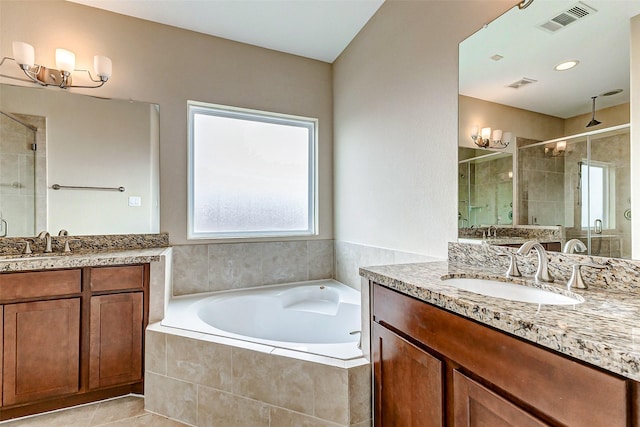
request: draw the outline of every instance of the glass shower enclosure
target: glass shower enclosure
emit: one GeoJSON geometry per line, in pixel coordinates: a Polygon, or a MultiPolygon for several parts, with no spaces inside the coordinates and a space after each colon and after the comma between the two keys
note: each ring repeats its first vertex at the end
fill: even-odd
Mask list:
{"type": "Polygon", "coordinates": [[[35,235],[36,219],[36,141],[37,127],[29,123],[29,119],[0,110],[0,237],[31,236],[35,235]]]}
{"type": "Polygon", "coordinates": [[[513,224],[513,165],[512,154],[501,151],[492,152],[485,150],[477,150],[459,147],[458,180],[458,200],[459,204],[458,215],[458,228],[468,228],[473,226],[513,224]]]}
{"type": "Polygon", "coordinates": [[[517,153],[518,174],[517,193],[517,215],[519,224],[540,225],[562,225],[565,229],[566,240],[579,239],[584,242],[590,255],[623,258],[631,258],[631,197],[630,174],[630,125],[623,125],[544,142],[519,143],[517,153]]]}

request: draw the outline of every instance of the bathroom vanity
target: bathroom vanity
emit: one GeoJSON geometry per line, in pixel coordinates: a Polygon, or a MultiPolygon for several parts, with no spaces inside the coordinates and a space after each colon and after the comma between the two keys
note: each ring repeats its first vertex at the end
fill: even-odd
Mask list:
{"type": "Polygon", "coordinates": [[[0,327],[3,332],[0,348],[1,399],[0,416],[2,420],[130,393],[143,393],[144,328],[148,322],[150,263],[158,257],[143,251],[126,251],[103,254],[38,257],[0,261],[0,327]]]}
{"type": "Polygon", "coordinates": [[[538,426],[556,425],[577,426],[637,426],[640,418],[639,408],[640,350],[633,341],[638,309],[637,297],[626,292],[599,289],[579,290],[586,302],[573,306],[543,306],[500,299],[458,290],[446,284],[440,277],[458,276],[479,277],[500,272],[440,262],[365,268],[360,272],[370,282],[371,336],[371,355],[374,372],[374,426],[441,426],[445,425],[538,426]]]}

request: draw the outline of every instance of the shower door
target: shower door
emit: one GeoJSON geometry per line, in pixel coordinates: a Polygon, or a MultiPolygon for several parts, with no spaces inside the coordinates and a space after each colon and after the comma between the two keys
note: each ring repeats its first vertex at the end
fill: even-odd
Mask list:
{"type": "Polygon", "coordinates": [[[35,188],[36,178],[36,155],[35,148],[36,128],[28,123],[28,119],[9,113],[0,111],[0,237],[31,236],[35,235],[36,217],[36,193],[35,188]]]}
{"type": "Polygon", "coordinates": [[[587,182],[588,192],[583,189],[583,197],[588,198],[588,205],[581,210],[581,229],[586,231],[589,253],[593,255],[620,258],[631,258],[631,220],[630,157],[630,131],[627,129],[599,134],[588,137],[587,148],[587,160],[580,165],[582,180],[587,182]]]}
{"type": "Polygon", "coordinates": [[[566,240],[577,239],[584,241],[590,255],[626,258],[631,258],[631,221],[630,160],[630,128],[625,125],[545,142],[532,142],[518,147],[518,223],[525,225],[564,226],[566,240]]]}

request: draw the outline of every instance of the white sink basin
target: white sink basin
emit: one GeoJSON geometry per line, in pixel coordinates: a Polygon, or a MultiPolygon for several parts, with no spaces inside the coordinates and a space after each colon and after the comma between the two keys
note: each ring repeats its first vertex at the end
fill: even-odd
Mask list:
{"type": "Polygon", "coordinates": [[[450,278],[444,280],[443,283],[449,286],[487,296],[522,302],[551,305],[573,305],[582,303],[584,299],[578,295],[570,293],[565,294],[552,292],[544,289],[517,284],[485,279],[467,278],[450,278]]]}

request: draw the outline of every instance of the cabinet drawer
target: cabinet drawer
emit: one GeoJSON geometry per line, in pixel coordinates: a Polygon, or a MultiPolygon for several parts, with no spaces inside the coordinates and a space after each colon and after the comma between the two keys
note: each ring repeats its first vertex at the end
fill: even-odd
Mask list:
{"type": "Polygon", "coordinates": [[[81,269],[70,269],[68,270],[57,270],[33,272],[26,272],[6,273],[0,274],[0,300],[23,299],[67,295],[81,292],[81,269]]]}
{"type": "Polygon", "coordinates": [[[627,381],[539,347],[423,302],[375,284],[373,294],[373,312],[374,320],[412,338],[488,381],[496,387],[543,414],[565,425],[591,425],[628,426],[627,405],[629,394],[627,381]]]}
{"type": "Polygon", "coordinates": [[[104,291],[139,289],[143,289],[144,285],[145,273],[144,265],[133,265],[131,266],[97,267],[91,269],[91,290],[95,292],[104,291]]]}

